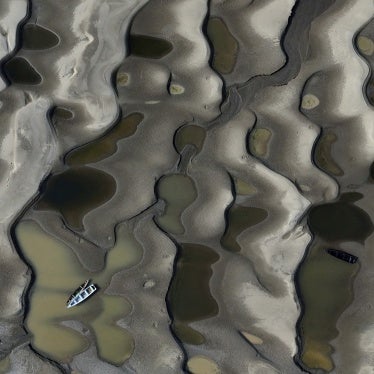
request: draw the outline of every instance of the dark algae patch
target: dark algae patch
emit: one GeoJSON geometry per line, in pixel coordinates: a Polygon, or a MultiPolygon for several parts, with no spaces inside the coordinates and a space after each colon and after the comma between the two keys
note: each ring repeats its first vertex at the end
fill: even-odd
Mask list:
{"type": "Polygon", "coordinates": [[[322,238],[329,241],[342,241],[346,240],[362,242],[373,232],[373,224],[368,214],[362,209],[352,203],[351,201],[347,201],[347,196],[343,195],[340,201],[321,205],[313,207],[309,212],[308,223],[312,232],[322,238]]]}
{"type": "Polygon", "coordinates": [[[49,30],[45,28],[35,24],[28,24],[23,28],[22,41],[22,46],[24,49],[35,50],[40,50],[47,49],[51,48],[55,46],[59,43],[59,39],[57,35],[49,30]]]}
{"type": "Polygon", "coordinates": [[[85,214],[108,201],[114,194],[116,190],[116,183],[113,177],[102,171],[88,167],[71,168],[66,171],[59,174],[52,175],[46,182],[42,190],[42,197],[36,204],[35,208],[42,210],[56,210],[60,212],[69,226],[75,229],[83,229],[83,224],[82,220],[85,214]]]}
{"type": "Polygon", "coordinates": [[[195,146],[198,152],[200,152],[203,146],[206,135],[205,129],[199,126],[195,125],[186,125],[179,129],[176,133],[175,139],[174,141],[175,147],[180,154],[186,145],[191,145],[195,146]]]}
{"type": "Polygon", "coordinates": [[[36,85],[42,82],[42,78],[39,74],[25,58],[19,57],[15,57],[5,63],[4,68],[5,73],[10,82],[15,84],[36,85]]]}
{"type": "Polygon", "coordinates": [[[168,304],[173,318],[173,331],[182,341],[192,344],[202,344],[204,339],[202,335],[187,325],[190,322],[197,321],[215,316],[219,311],[217,302],[213,297],[210,290],[209,282],[213,272],[210,266],[219,259],[219,255],[215,251],[208,247],[201,245],[189,243],[183,243],[180,247],[178,252],[175,273],[167,297],[168,304]]]}
{"type": "Polygon", "coordinates": [[[227,224],[225,233],[221,239],[221,243],[224,248],[233,252],[239,252],[241,249],[237,241],[238,235],[246,229],[252,226],[256,225],[266,219],[268,215],[267,211],[263,209],[254,207],[247,207],[235,204],[229,208],[227,215],[227,224]]]}
{"type": "Polygon", "coordinates": [[[301,294],[304,306],[304,313],[300,322],[300,332],[302,343],[301,360],[308,368],[315,369],[322,369],[328,372],[332,370],[334,366],[331,356],[333,351],[330,343],[338,334],[336,327],[338,319],[342,313],[353,300],[353,280],[359,269],[359,264],[355,261],[349,262],[335,256],[336,252],[332,256],[322,243],[316,243],[311,248],[309,253],[298,274],[298,280],[301,294]]]}
{"type": "Polygon", "coordinates": [[[164,39],[153,37],[148,36],[144,35],[130,34],[129,39],[129,46],[130,54],[136,56],[140,57],[158,59],[163,57],[171,52],[173,48],[172,44],[168,41],[164,39]]]}
{"type": "Polygon", "coordinates": [[[222,74],[226,74],[230,73],[233,69],[235,65],[238,51],[238,43],[232,35],[223,20],[219,18],[213,17],[208,20],[207,29],[207,33],[210,40],[213,46],[213,68],[217,71],[222,74]]]}
{"type": "Polygon", "coordinates": [[[66,160],[67,164],[72,165],[82,165],[97,162],[114,154],[117,150],[117,142],[122,139],[132,135],[136,132],[138,124],[140,124],[144,117],[141,113],[135,112],[121,119],[120,122],[111,129],[102,137],[72,151],[67,155],[66,160]]]}

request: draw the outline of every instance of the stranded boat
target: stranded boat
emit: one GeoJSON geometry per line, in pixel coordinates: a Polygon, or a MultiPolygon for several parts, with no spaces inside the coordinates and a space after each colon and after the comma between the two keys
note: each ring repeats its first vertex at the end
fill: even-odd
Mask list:
{"type": "Polygon", "coordinates": [[[358,257],[344,251],[335,249],[326,249],[327,253],[339,259],[349,263],[351,264],[355,264],[357,262],[358,258],[358,257]]]}
{"type": "Polygon", "coordinates": [[[97,287],[92,283],[91,284],[89,279],[79,286],[69,298],[66,304],[67,304],[67,308],[70,308],[77,305],[85,300],[91,296],[97,291],[97,287]]]}

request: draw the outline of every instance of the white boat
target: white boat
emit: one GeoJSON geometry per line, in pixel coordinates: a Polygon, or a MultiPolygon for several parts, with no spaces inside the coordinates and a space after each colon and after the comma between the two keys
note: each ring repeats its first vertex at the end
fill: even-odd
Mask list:
{"type": "Polygon", "coordinates": [[[91,296],[97,291],[97,287],[92,283],[88,283],[91,281],[88,279],[76,290],[74,292],[69,298],[67,302],[67,308],[70,308],[77,305],[85,300],[91,296]]]}

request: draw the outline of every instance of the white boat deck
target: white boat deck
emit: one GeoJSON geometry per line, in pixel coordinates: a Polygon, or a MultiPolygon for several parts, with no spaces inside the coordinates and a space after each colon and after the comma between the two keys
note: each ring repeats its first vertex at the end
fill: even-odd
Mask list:
{"type": "Polygon", "coordinates": [[[92,283],[87,286],[88,287],[83,288],[76,293],[76,294],[69,298],[67,305],[67,309],[77,305],[85,300],[95,293],[97,291],[97,287],[92,283]]]}

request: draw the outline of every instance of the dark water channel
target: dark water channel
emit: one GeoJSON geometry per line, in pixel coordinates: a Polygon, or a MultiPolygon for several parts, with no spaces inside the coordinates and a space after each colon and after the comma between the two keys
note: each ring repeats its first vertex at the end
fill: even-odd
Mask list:
{"type": "Polygon", "coordinates": [[[35,50],[39,50],[48,49],[54,47],[59,44],[59,38],[56,34],[49,30],[36,24],[28,24],[24,26],[22,36],[22,46],[24,49],[35,50]]]}
{"type": "Polygon", "coordinates": [[[358,193],[348,193],[341,196],[337,201],[316,206],[309,211],[308,224],[315,237],[309,249],[308,255],[299,270],[297,278],[304,310],[299,326],[302,343],[301,360],[308,368],[319,369],[329,372],[333,370],[334,364],[331,357],[333,350],[330,343],[338,334],[336,327],[337,322],[340,316],[353,300],[353,282],[360,266],[360,254],[355,255],[341,250],[340,243],[345,241],[358,242],[358,248],[373,231],[373,224],[368,214],[354,203],[364,197],[358,193]]]}
{"type": "Polygon", "coordinates": [[[130,34],[129,39],[129,48],[130,54],[135,56],[142,57],[146,58],[159,59],[165,56],[171,52],[173,48],[172,44],[168,41],[164,39],[143,35],[130,34]]]}
{"type": "Polygon", "coordinates": [[[103,204],[113,196],[116,190],[116,183],[113,177],[106,173],[97,169],[86,167],[73,167],[59,174],[52,175],[44,184],[42,188],[42,196],[35,206],[36,209],[45,210],[56,210],[60,212],[69,226],[74,229],[83,230],[83,216],[93,209],[103,204]]]}
{"type": "Polygon", "coordinates": [[[167,297],[168,304],[173,318],[173,329],[175,333],[181,341],[191,344],[200,344],[204,342],[204,338],[200,333],[188,326],[190,322],[202,320],[213,316],[218,313],[218,305],[211,293],[209,283],[213,272],[211,266],[219,260],[219,255],[211,248],[201,245],[189,243],[182,243],[178,251],[175,273],[167,297]]]}
{"type": "Polygon", "coordinates": [[[34,85],[40,84],[42,82],[42,78],[40,74],[36,70],[25,58],[21,57],[14,57],[4,64],[4,71],[6,75],[10,82],[15,84],[34,85]]]}
{"type": "Polygon", "coordinates": [[[68,165],[82,165],[97,162],[114,154],[117,150],[117,142],[124,138],[129,137],[135,133],[139,124],[140,124],[145,117],[140,113],[134,112],[123,118],[113,127],[101,137],[72,151],[67,155],[65,160],[68,165]]]}

